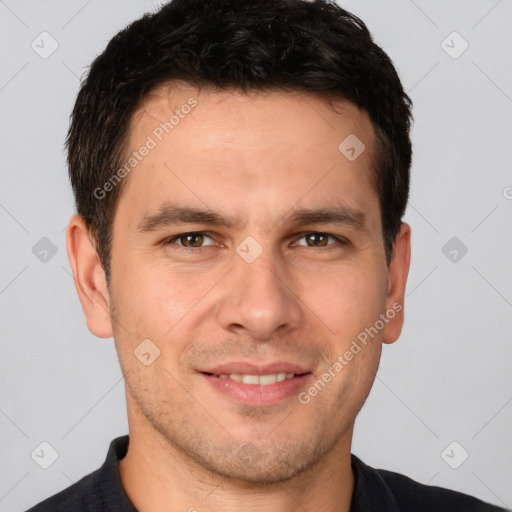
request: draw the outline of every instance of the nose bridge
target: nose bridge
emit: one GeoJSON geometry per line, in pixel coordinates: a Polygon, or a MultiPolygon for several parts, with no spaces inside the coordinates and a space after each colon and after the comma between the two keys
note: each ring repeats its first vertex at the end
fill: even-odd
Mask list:
{"type": "Polygon", "coordinates": [[[242,249],[254,250],[249,241],[249,248],[240,243],[239,253],[234,260],[234,268],[227,276],[229,281],[225,288],[225,293],[221,300],[218,311],[218,321],[225,330],[246,329],[253,338],[262,340],[270,338],[275,330],[296,328],[302,322],[302,312],[296,296],[290,289],[284,265],[279,256],[271,247],[267,247],[254,258],[254,251],[251,258],[247,258],[242,249]]]}
{"type": "Polygon", "coordinates": [[[278,295],[282,295],[286,288],[283,282],[285,279],[285,274],[284,267],[278,256],[273,254],[271,248],[266,248],[254,261],[250,263],[241,258],[242,261],[238,261],[236,265],[235,271],[246,284],[249,289],[256,293],[269,294],[272,298],[277,299],[278,295]]]}

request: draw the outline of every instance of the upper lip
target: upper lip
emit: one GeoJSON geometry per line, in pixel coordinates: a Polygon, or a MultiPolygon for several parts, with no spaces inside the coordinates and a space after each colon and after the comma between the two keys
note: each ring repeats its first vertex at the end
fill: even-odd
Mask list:
{"type": "Polygon", "coordinates": [[[309,373],[312,371],[303,366],[287,362],[278,361],[265,364],[257,364],[249,362],[243,362],[235,362],[223,363],[218,365],[201,371],[201,373],[209,373],[218,375],[227,374],[258,375],[264,375],[282,373],[291,373],[298,375],[309,373]]]}

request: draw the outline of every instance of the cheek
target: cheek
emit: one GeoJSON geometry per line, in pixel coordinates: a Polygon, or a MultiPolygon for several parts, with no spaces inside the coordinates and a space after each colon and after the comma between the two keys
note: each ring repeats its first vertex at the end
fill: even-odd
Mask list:
{"type": "Polygon", "coordinates": [[[304,275],[300,279],[301,283],[299,296],[307,306],[329,329],[331,333],[342,339],[357,335],[361,330],[373,324],[385,308],[385,302],[387,279],[380,269],[353,265],[348,265],[342,268],[326,268],[321,271],[304,275]]]}
{"type": "Polygon", "coordinates": [[[176,336],[190,323],[194,321],[209,301],[209,292],[222,276],[222,272],[207,271],[199,269],[188,270],[178,269],[166,263],[154,262],[148,265],[147,262],[140,261],[135,263],[129,271],[122,285],[124,308],[121,312],[126,322],[132,326],[132,331],[144,337],[151,337],[163,344],[167,344],[169,339],[173,339],[173,345],[179,341],[180,336],[176,336]]]}

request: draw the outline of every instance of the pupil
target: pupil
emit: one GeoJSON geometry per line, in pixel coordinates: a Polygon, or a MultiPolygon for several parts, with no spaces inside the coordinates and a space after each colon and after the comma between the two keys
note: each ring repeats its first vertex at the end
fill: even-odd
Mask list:
{"type": "Polygon", "coordinates": [[[308,240],[308,244],[309,246],[314,245],[314,239],[312,244],[309,243],[313,238],[318,237],[323,239],[322,243],[318,244],[321,246],[325,246],[327,241],[327,237],[323,234],[319,233],[313,233],[309,235],[307,239],[308,240]]]}
{"type": "Polygon", "coordinates": [[[185,246],[187,246],[200,247],[202,242],[202,235],[198,234],[188,234],[190,235],[186,235],[183,237],[186,241],[185,246]],[[193,243],[192,241],[193,239],[198,239],[199,241],[200,242],[193,243]]]}

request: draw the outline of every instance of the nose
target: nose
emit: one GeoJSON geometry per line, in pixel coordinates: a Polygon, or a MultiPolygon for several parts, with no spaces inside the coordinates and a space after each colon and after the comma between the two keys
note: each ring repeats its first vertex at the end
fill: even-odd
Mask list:
{"type": "Polygon", "coordinates": [[[285,270],[282,262],[277,262],[275,258],[264,251],[254,262],[248,263],[241,258],[236,257],[233,269],[228,273],[222,295],[218,303],[217,314],[217,321],[222,328],[231,332],[247,336],[260,341],[267,341],[276,336],[277,330],[281,336],[287,331],[296,329],[302,325],[304,314],[302,306],[288,274],[285,270]]]}

